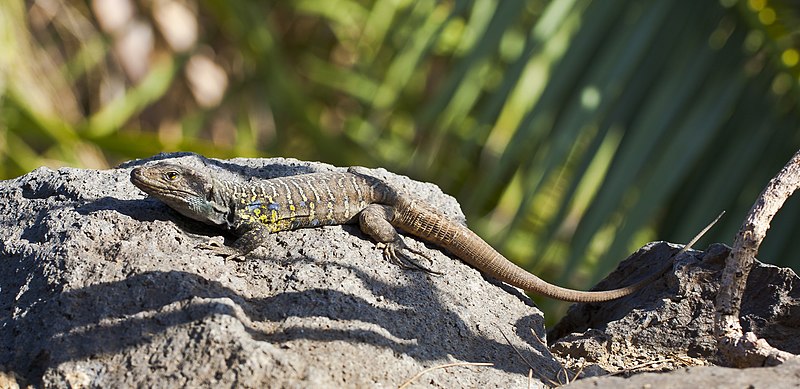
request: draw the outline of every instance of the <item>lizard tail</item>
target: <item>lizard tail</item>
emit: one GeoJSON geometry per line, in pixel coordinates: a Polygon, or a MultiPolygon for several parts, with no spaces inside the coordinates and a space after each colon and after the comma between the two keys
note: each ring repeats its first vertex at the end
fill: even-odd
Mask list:
{"type": "MultiPolygon", "coordinates": [[[[527,291],[563,301],[588,303],[609,301],[629,295],[658,279],[664,273],[672,267],[672,261],[668,261],[663,268],[640,281],[626,287],[603,291],[582,291],[562,287],[552,284],[525,270],[513,263],[498,252],[471,230],[454,222],[449,222],[452,233],[453,239],[436,239],[432,237],[420,236],[420,238],[433,241],[449,251],[467,263],[489,276],[527,291]]],[[[413,230],[408,232],[414,234],[413,230]]]]}
{"type": "MultiPolygon", "coordinates": [[[[642,280],[626,287],[603,291],[582,291],[560,287],[549,283],[523,269],[510,261],[492,247],[476,234],[464,226],[451,220],[433,208],[419,201],[401,199],[395,206],[396,211],[392,224],[404,231],[446,249],[467,263],[488,275],[501,281],[528,291],[563,301],[578,302],[600,302],[612,300],[631,294],[656,280],[673,265],[672,257],[663,268],[642,280]]],[[[679,252],[675,254],[673,258],[689,249],[722,215],[720,215],[679,252]]]]}

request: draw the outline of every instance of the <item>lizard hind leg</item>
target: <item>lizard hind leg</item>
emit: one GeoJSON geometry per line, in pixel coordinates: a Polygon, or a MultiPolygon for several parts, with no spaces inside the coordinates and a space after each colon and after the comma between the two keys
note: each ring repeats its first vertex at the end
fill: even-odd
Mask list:
{"type": "Polygon", "coordinates": [[[362,232],[368,235],[378,242],[377,247],[383,250],[384,258],[390,262],[405,269],[419,270],[433,274],[442,274],[442,273],[432,270],[421,264],[418,260],[407,253],[411,253],[430,261],[430,257],[426,254],[420,251],[407,246],[390,221],[393,215],[393,211],[391,207],[377,204],[371,204],[361,211],[359,217],[359,226],[362,232]]]}

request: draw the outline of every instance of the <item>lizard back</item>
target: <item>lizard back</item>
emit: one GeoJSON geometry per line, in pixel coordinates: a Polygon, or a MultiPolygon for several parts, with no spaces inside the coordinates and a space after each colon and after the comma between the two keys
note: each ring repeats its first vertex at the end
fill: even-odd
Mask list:
{"type": "Polygon", "coordinates": [[[357,214],[369,204],[393,202],[394,192],[379,180],[364,176],[348,173],[332,172],[330,173],[315,173],[261,180],[244,183],[220,183],[235,201],[231,205],[233,213],[233,226],[238,229],[254,222],[264,225],[271,232],[285,231],[299,228],[355,223],[357,214]]]}

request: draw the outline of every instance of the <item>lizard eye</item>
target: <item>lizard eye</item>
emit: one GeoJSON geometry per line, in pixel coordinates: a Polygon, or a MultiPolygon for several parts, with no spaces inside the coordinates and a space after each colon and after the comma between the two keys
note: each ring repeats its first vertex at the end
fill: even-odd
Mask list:
{"type": "Polygon", "coordinates": [[[178,179],[179,175],[179,173],[175,171],[169,171],[165,173],[164,172],[164,177],[169,181],[174,181],[178,179]]]}

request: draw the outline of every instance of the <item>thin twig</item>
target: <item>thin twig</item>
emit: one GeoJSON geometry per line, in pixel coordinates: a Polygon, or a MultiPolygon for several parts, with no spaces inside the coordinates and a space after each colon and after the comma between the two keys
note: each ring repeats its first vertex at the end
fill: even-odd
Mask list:
{"type": "MultiPolygon", "coordinates": [[[[548,380],[551,385],[556,386],[560,386],[565,385],[565,383],[560,383],[560,373],[563,372],[567,381],[566,383],[567,385],[572,381],[577,378],[580,372],[576,373],[572,380],[569,377],[569,370],[558,359],[554,359],[559,365],[562,370],[555,372],[551,370],[555,377],[559,381],[555,381],[547,377],[543,377],[548,380]]],[[[549,348],[535,332],[533,328],[529,328],[532,335],[545,349],[549,350],[549,348]]],[[[509,340],[506,338],[507,342],[509,340]]]]}
{"type": "Polygon", "coordinates": [[[493,363],[483,362],[459,362],[455,363],[452,363],[440,365],[428,368],[421,371],[414,376],[409,379],[399,386],[398,389],[402,389],[408,387],[412,382],[426,373],[433,370],[446,368],[450,367],[465,366],[493,366],[493,363]]]}
{"type": "Polygon", "coordinates": [[[653,365],[660,363],[669,362],[676,362],[675,358],[665,358],[667,359],[656,360],[643,363],[615,372],[607,374],[609,376],[613,376],[634,371],[634,370],[653,365]]]}
{"type": "Polygon", "coordinates": [[[676,257],[691,248],[703,235],[717,223],[726,212],[722,211],[717,217],[702,230],[697,234],[693,238],[690,242],[685,245],[675,256],[676,257]]]}
{"type": "Polygon", "coordinates": [[[533,370],[534,369],[529,369],[528,375],[528,379],[527,384],[528,389],[531,389],[533,384],[532,378],[533,370]]]}
{"type": "Polygon", "coordinates": [[[504,338],[508,344],[523,361],[526,365],[528,365],[530,369],[534,369],[534,367],[521,353],[511,342],[510,340],[500,328],[498,326],[498,330],[504,338]]]}

